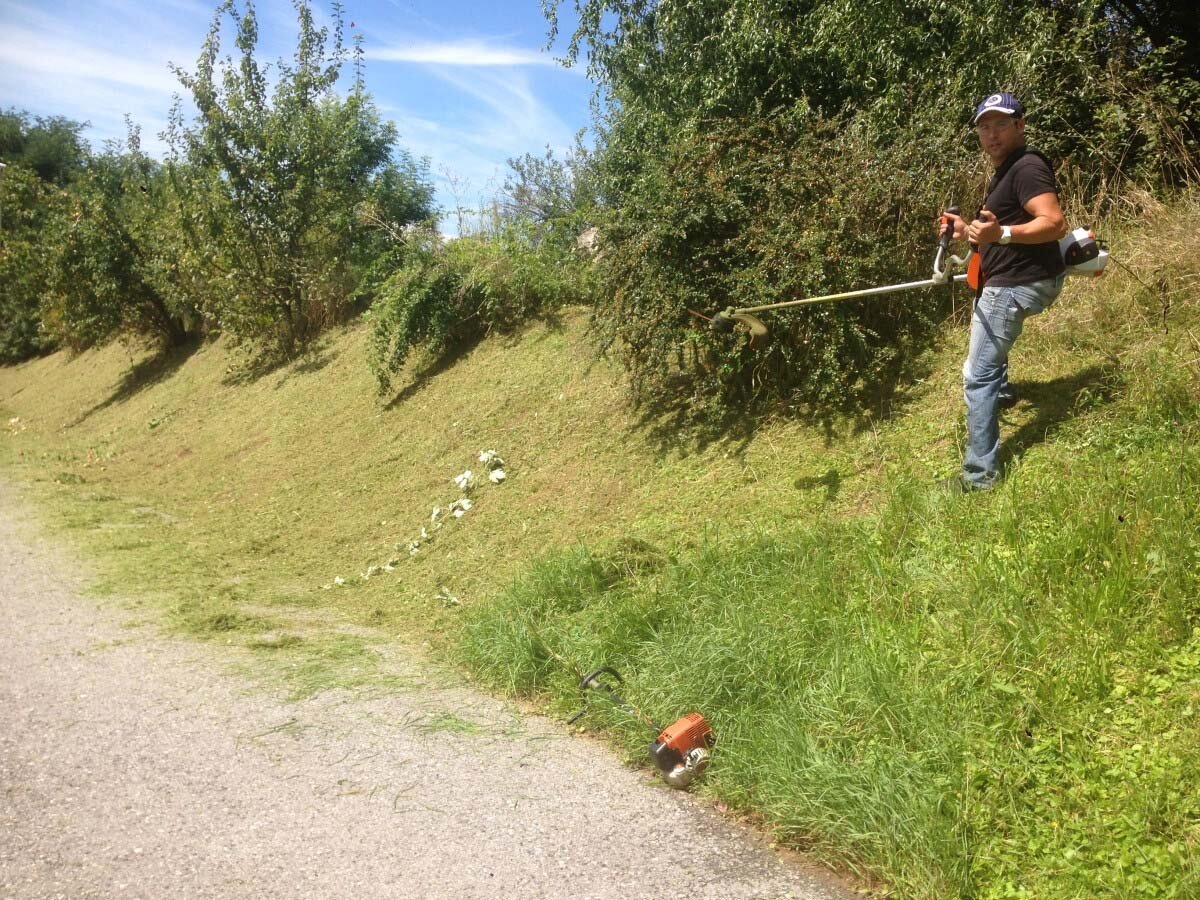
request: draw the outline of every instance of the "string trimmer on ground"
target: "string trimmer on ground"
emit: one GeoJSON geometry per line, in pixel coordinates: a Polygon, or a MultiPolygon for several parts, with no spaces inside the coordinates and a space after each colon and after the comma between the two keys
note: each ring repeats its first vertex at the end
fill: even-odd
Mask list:
{"type": "Polygon", "coordinates": [[[619,709],[651,728],[657,737],[649,744],[649,755],[667,783],[676,788],[686,788],[707,769],[711,758],[711,750],[715,743],[715,736],[709,724],[700,713],[694,712],[684,716],[665,728],[658,725],[644,713],[627,702],[605,678],[622,685],[624,680],[612,667],[599,667],[584,676],[580,683],[580,691],[584,699],[584,708],[569,720],[568,724],[572,724],[585,714],[591,697],[597,693],[619,709]]]}

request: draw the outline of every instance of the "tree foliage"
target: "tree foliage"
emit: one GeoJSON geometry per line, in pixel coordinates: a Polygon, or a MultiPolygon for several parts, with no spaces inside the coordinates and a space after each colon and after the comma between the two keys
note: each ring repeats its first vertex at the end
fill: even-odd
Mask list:
{"type": "Polygon", "coordinates": [[[144,339],[161,348],[180,344],[199,328],[197,311],[177,283],[179,234],[170,209],[169,188],[162,166],[142,152],[139,129],[130,122],[125,143],[110,142],[103,153],[95,156],[68,189],[64,211],[50,222],[45,233],[53,249],[42,304],[43,327],[65,345],[80,350],[120,336],[144,339]]]}
{"type": "Polygon", "coordinates": [[[533,222],[509,223],[494,234],[470,235],[445,243],[437,233],[427,229],[410,229],[405,237],[408,250],[405,263],[384,282],[370,312],[373,327],[369,360],[381,393],[387,392],[414,350],[422,350],[434,359],[467,346],[490,333],[511,331],[534,317],[549,315],[568,303],[581,303],[590,297],[590,272],[587,264],[558,245],[544,241],[533,222]]]}
{"type": "Polygon", "coordinates": [[[71,181],[85,166],[89,153],[81,134],[86,125],[60,116],[34,117],[23,111],[11,108],[0,113],[0,158],[9,164],[23,165],[33,170],[38,177],[46,182],[61,186],[71,181]]]}
{"type": "Polygon", "coordinates": [[[49,348],[51,340],[41,329],[40,306],[46,268],[50,257],[44,237],[45,227],[60,202],[59,191],[44,181],[30,168],[9,162],[0,177],[0,363],[16,362],[49,348]]]}
{"type": "Polygon", "coordinates": [[[572,247],[580,232],[595,224],[599,199],[596,192],[594,157],[578,138],[576,144],[566,156],[560,159],[549,146],[541,156],[530,153],[507,160],[510,171],[504,185],[502,213],[507,223],[524,223],[530,227],[530,233],[539,241],[548,241],[562,247],[572,247]]]}
{"type": "Polygon", "coordinates": [[[402,224],[429,216],[431,193],[423,165],[394,150],[395,127],[382,122],[361,81],[361,51],[351,52],[344,46],[342,8],[335,6],[332,28],[317,28],[306,0],[294,0],[299,29],[294,59],[277,63],[273,89],[269,71],[255,59],[259,26],[253,6],[226,0],[217,10],[194,72],[175,71],[200,110],[197,122],[187,124],[177,103],[167,135],[173,151],[167,167],[179,202],[179,219],[193,249],[189,264],[205,274],[206,290],[199,300],[204,315],[235,336],[252,342],[270,356],[290,356],[350,309],[363,276],[381,249],[381,238],[363,223],[366,214],[402,224]],[[343,64],[353,55],[358,73],[352,93],[340,97],[336,88],[343,64]],[[238,60],[220,57],[222,29],[227,20],[233,33],[238,60]]]}
{"type": "MultiPolygon", "coordinates": [[[[597,192],[605,199],[606,285],[597,320],[607,343],[627,360],[642,399],[684,403],[694,412],[719,415],[748,403],[794,405],[849,397],[918,346],[929,297],[814,308],[774,318],[775,345],[766,355],[746,352],[744,342],[697,332],[698,312],[912,279],[929,264],[933,218],[946,202],[976,203],[984,170],[968,122],[978,99],[995,90],[1014,90],[1030,107],[1030,141],[1100,186],[1130,177],[1158,184],[1182,178],[1195,159],[1200,90],[1188,67],[1196,49],[1174,37],[1152,38],[1112,3],[990,0],[966,6],[942,0],[597,0],[573,0],[579,23],[569,40],[568,60],[585,60],[605,99],[597,123],[604,141],[596,166],[597,192]]],[[[563,0],[542,0],[554,37],[563,0]]]]}

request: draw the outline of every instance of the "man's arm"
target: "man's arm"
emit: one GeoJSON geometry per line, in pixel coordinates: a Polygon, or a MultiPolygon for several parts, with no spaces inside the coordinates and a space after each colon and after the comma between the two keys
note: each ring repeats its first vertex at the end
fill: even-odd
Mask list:
{"type": "MultiPolygon", "coordinates": [[[[1067,234],[1066,222],[1055,192],[1046,192],[1030,198],[1022,207],[1034,218],[1029,223],[1010,226],[1012,244],[1039,244],[1058,240],[1067,234]]],[[[969,224],[967,230],[968,239],[979,245],[1000,241],[1002,229],[994,214],[986,208],[980,212],[980,217],[969,224]]]]}

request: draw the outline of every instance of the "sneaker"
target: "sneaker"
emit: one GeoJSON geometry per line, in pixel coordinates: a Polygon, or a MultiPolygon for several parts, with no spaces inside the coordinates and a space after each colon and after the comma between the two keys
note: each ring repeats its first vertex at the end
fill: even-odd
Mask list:
{"type": "Polygon", "coordinates": [[[998,406],[1002,409],[1008,409],[1013,407],[1019,402],[1019,398],[1016,393],[1010,389],[1006,392],[1001,394],[998,399],[998,406]]]}

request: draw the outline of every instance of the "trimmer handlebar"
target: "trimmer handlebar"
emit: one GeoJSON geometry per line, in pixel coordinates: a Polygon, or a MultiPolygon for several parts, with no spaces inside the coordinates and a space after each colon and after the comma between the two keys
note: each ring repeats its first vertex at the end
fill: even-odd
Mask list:
{"type": "Polygon", "coordinates": [[[938,285],[944,284],[952,278],[954,269],[960,267],[965,267],[970,259],[973,248],[969,250],[965,258],[954,255],[949,255],[949,246],[953,238],[953,224],[949,216],[960,216],[960,208],[955,205],[947,208],[940,218],[940,223],[946,227],[945,231],[940,237],[937,251],[933,265],[932,283],[938,285]]]}
{"type": "Polygon", "coordinates": [[[944,253],[949,249],[949,245],[953,235],[953,225],[950,219],[950,215],[957,216],[960,214],[960,208],[955,205],[947,208],[940,218],[940,223],[946,226],[946,230],[941,236],[939,243],[940,250],[944,253]]]}

